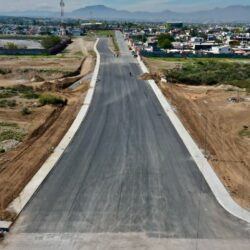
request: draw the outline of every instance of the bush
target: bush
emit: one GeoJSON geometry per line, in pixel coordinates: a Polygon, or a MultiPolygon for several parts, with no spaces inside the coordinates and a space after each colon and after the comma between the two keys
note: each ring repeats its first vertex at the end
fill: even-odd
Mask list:
{"type": "Polygon", "coordinates": [[[39,94],[33,91],[29,91],[31,92],[28,92],[24,94],[23,95],[24,98],[29,99],[37,99],[41,96],[39,94]]]}
{"type": "Polygon", "coordinates": [[[10,100],[2,99],[4,100],[0,100],[0,107],[4,107],[2,108],[8,107],[12,108],[16,106],[17,104],[16,105],[16,100],[10,100]]]}
{"type": "Polygon", "coordinates": [[[25,135],[23,132],[11,130],[7,130],[0,133],[0,141],[11,140],[22,141],[25,135]]]}
{"type": "Polygon", "coordinates": [[[0,90],[0,96],[1,100],[3,98],[8,98],[12,97],[17,96],[17,93],[12,91],[10,91],[6,89],[2,90],[0,90]]]}
{"type": "Polygon", "coordinates": [[[41,42],[41,44],[45,49],[49,49],[55,46],[60,43],[61,43],[61,38],[57,36],[48,36],[44,38],[43,38],[41,42]]]}
{"type": "Polygon", "coordinates": [[[11,42],[7,42],[4,46],[5,49],[18,49],[18,47],[15,43],[11,42]]]}
{"type": "Polygon", "coordinates": [[[48,104],[55,105],[66,105],[67,101],[62,98],[58,96],[56,96],[49,94],[44,94],[39,97],[39,101],[42,106],[45,105],[50,105],[48,104]]]}
{"type": "Polygon", "coordinates": [[[166,78],[173,82],[173,83],[177,82],[194,85],[199,85],[203,84],[207,85],[224,84],[236,86],[242,88],[250,89],[250,65],[242,63],[233,63],[223,62],[212,60],[206,61],[198,61],[191,63],[184,63],[182,68],[169,70],[166,74],[166,78]]]}
{"type": "Polygon", "coordinates": [[[17,85],[17,86],[6,88],[0,89],[0,98],[8,98],[20,95],[21,93],[22,95],[22,97],[29,99],[35,99],[39,98],[39,94],[33,90],[33,88],[29,86],[21,85],[17,85]]]}
{"type": "Polygon", "coordinates": [[[0,74],[5,75],[11,73],[12,71],[13,70],[9,69],[0,68],[0,74]]]}
{"type": "Polygon", "coordinates": [[[21,115],[30,115],[32,113],[28,107],[25,107],[23,108],[21,113],[23,114],[21,115]]]}
{"type": "Polygon", "coordinates": [[[246,128],[243,128],[239,133],[240,136],[243,137],[249,137],[250,139],[250,130],[246,128]]]}

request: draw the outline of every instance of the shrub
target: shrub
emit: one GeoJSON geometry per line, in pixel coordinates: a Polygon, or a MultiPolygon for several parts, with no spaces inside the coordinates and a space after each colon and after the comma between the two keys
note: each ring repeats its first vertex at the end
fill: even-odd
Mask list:
{"type": "Polygon", "coordinates": [[[22,97],[29,99],[35,99],[39,98],[39,94],[33,90],[34,89],[30,86],[21,85],[17,85],[17,86],[6,88],[0,89],[0,98],[8,98],[20,95],[21,93],[22,95],[22,97]]]}
{"type": "Polygon", "coordinates": [[[6,89],[2,90],[0,92],[0,96],[1,100],[3,98],[8,98],[12,97],[17,96],[17,93],[12,91],[10,91],[6,89]]]}
{"type": "Polygon", "coordinates": [[[43,38],[41,42],[42,46],[46,49],[49,49],[55,46],[61,42],[61,38],[57,36],[48,36],[44,38],[43,38]]]}
{"type": "Polygon", "coordinates": [[[7,42],[4,46],[4,48],[9,49],[18,49],[18,47],[15,43],[11,42],[7,42]]]}
{"type": "Polygon", "coordinates": [[[7,106],[11,108],[15,107],[17,105],[16,100],[7,100],[7,106]]]}
{"type": "Polygon", "coordinates": [[[181,69],[176,69],[168,70],[166,74],[167,79],[171,80],[173,83],[177,82],[194,85],[199,85],[203,84],[208,85],[222,84],[226,84],[236,86],[242,88],[250,89],[250,64],[238,63],[224,62],[212,60],[202,61],[198,61],[191,63],[184,63],[181,69]]]}
{"type": "Polygon", "coordinates": [[[0,134],[0,141],[11,140],[22,141],[25,135],[23,132],[11,130],[4,130],[6,131],[2,131],[0,134]]]}
{"type": "Polygon", "coordinates": [[[243,128],[239,133],[240,136],[243,137],[249,137],[250,139],[250,130],[246,129],[248,128],[243,128]]]}
{"type": "Polygon", "coordinates": [[[2,108],[8,107],[12,108],[16,106],[17,104],[16,105],[16,100],[10,100],[2,99],[4,100],[0,100],[0,107],[4,107],[2,108]]]}
{"type": "Polygon", "coordinates": [[[12,71],[13,70],[9,69],[0,68],[0,74],[5,75],[11,73],[12,71]]]}
{"type": "Polygon", "coordinates": [[[49,94],[44,94],[39,97],[39,101],[42,106],[45,105],[51,104],[52,105],[66,105],[67,101],[62,98],[58,96],[56,96],[49,94]]]}
{"type": "Polygon", "coordinates": [[[41,96],[39,94],[33,91],[29,91],[31,92],[28,92],[24,94],[23,95],[24,98],[29,99],[37,99],[41,96]]]}
{"type": "Polygon", "coordinates": [[[23,114],[21,115],[28,115],[32,113],[28,107],[25,107],[23,108],[21,113],[23,114]]]}

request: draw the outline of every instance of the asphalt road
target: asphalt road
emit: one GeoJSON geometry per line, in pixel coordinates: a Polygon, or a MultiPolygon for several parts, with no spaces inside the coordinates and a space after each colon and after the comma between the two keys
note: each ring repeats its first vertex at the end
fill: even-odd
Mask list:
{"type": "Polygon", "coordinates": [[[122,56],[118,58],[114,57],[108,47],[106,38],[101,39],[98,46],[101,56],[101,63],[98,81],[92,105],[88,114],[79,131],[57,165],[19,217],[12,230],[13,234],[76,233],[144,233],[150,238],[158,237],[182,239],[250,239],[249,225],[235,218],[229,214],[218,204],[199,171],[186,148],[163,110],[147,82],[137,79],[141,71],[136,61],[130,54],[120,34],[117,34],[122,56]],[[128,72],[133,72],[131,77],[128,72]]]}

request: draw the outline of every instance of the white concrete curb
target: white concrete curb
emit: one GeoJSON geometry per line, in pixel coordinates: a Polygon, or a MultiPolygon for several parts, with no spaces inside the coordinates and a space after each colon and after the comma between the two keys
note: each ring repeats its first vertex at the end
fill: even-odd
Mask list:
{"type": "MultiPolygon", "coordinates": [[[[157,85],[154,80],[148,80],[149,84],[152,88],[164,110],[167,115],[190,153],[197,165],[216,198],[220,205],[227,211],[231,214],[240,219],[250,223],[250,212],[249,212],[238,205],[232,198],[228,192],[215,173],[213,169],[196,144],[177,116],[165,97],[157,85]]],[[[148,69],[140,58],[138,56],[138,61],[143,73],[149,73],[148,69]]]]}
{"type": "MultiPolygon", "coordinates": [[[[36,191],[64,153],[64,151],[69,144],[80,127],[80,126],[85,118],[89,109],[91,102],[93,98],[95,86],[96,84],[100,66],[100,55],[97,49],[97,45],[100,39],[97,39],[95,46],[95,51],[97,58],[96,64],[88,92],[82,105],[82,107],[73,123],[59,144],[51,155],[42,166],[36,174],[31,180],[25,187],[17,198],[11,203],[7,209],[14,212],[18,215],[23,209],[36,191]]],[[[4,228],[7,229],[11,226],[13,222],[5,221],[0,221],[0,228],[4,228]]]]}

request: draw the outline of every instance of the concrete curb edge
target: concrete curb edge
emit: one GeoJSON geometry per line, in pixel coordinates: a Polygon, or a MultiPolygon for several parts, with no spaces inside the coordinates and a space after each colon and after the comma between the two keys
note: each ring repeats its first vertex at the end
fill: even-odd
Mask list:
{"type": "MultiPolygon", "coordinates": [[[[98,38],[95,44],[94,50],[97,56],[96,63],[94,71],[88,91],[84,100],[81,108],[78,114],[73,123],[63,138],[54,151],[49,157],[30,181],[24,188],[20,194],[16,199],[11,202],[7,209],[16,213],[18,218],[18,216],[40,186],[59,160],[63,154],[65,150],[72,140],[74,136],[80,127],[85,118],[87,114],[92,101],[96,84],[100,66],[100,55],[97,49],[98,44],[99,40],[98,38]]],[[[0,229],[4,229],[7,231],[11,226],[15,222],[7,221],[0,221],[0,229]]]]}

